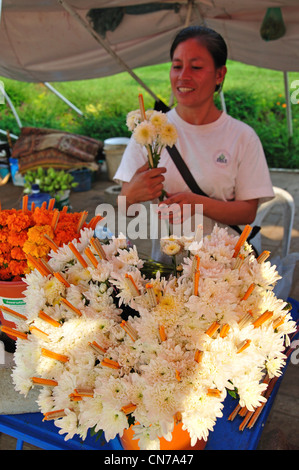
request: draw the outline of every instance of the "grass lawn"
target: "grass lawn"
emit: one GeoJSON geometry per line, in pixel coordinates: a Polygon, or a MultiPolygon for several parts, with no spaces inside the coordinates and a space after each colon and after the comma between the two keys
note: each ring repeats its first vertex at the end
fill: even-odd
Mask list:
{"type": "MultiPolygon", "coordinates": [[[[124,72],[110,77],[80,81],[53,83],[51,84],[84,113],[84,117],[81,117],[58,98],[42,84],[33,84],[15,81],[0,77],[4,84],[6,91],[15,105],[23,126],[29,126],[54,128],[89,136],[102,140],[116,136],[129,136],[125,123],[126,113],[138,107],[138,94],[143,93],[146,108],[153,106],[153,99],[128,73],[124,72]]],[[[264,147],[269,167],[299,168],[299,144],[298,129],[299,109],[298,105],[292,104],[293,126],[294,137],[288,139],[283,73],[247,65],[228,60],[228,71],[224,86],[224,94],[228,113],[246,122],[254,128],[260,137],[264,147]]],[[[168,103],[171,93],[168,75],[170,64],[139,68],[134,71],[151,89],[158,97],[168,103]]],[[[18,134],[19,130],[11,111],[6,105],[0,105],[0,128],[18,134]]],[[[289,73],[289,83],[299,79],[298,73],[289,73]]]]}

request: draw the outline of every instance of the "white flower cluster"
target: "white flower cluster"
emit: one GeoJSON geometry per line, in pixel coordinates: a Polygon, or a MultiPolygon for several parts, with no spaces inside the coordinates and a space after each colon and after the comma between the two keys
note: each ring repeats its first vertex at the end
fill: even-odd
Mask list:
{"type": "Polygon", "coordinates": [[[127,126],[129,130],[133,132],[133,137],[136,141],[138,143],[143,146],[150,146],[153,154],[154,162],[160,155],[162,150],[166,145],[171,147],[176,143],[177,137],[177,132],[175,126],[168,121],[167,115],[159,111],[151,110],[146,110],[145,115],[146,119],[142,121],[140,109],[135,111],[131,111],[127,116],[127,126]]]}
{"type": "Polygon", "coordinates": [[[159,449],[159,436],[170,440],[175,422],[180,421],[190,434],[192,446],[199,439],[207,439],[217,419],[221,418],[224,399],[228,390],[237,390],[241,406],[252,410],[265,401],[264,394],[267,385],[264,381],[265,374],[271,377],[280,375],[285,359],[284,351],[286,337],[296,329],[286,303],[274,296],[273,287],[279,277],[275,268],[267,261],[255,259],[247,243],[243,244],[236,257],[234,251],[238,238],[228,234],[227,230],[215,227],[212,234],[193,246],[193,253],[185,257],[180,275],[163,278],[159,273],[148,279],[142,273],[143,261],[139,258],[136,248],[129,248],[124,237],[114,238],[99,251],[90,232],[83,230],[81,240],[75,245],[85,264],[66,246],[52,253],[48,265],[64,277],[58,279],[54,275],[43,276],[36,271],[27,276],[27,301],[28,319],[18,326],[27,335],[27,339],[17,339],[13,380],[17,390],[26,395],[32,386],[42,386],[38,402],[45,419],[55,419],[55,424],[68,439],[78,433],[84,440],[89,429],[104,430],[106,440],[112,439],[129,427],[128,416],[140,424],[134,424],[135,435],[141,449],[159,449]],[[130,307],[138,313],[123,320],[121,314],[130,307]]]}

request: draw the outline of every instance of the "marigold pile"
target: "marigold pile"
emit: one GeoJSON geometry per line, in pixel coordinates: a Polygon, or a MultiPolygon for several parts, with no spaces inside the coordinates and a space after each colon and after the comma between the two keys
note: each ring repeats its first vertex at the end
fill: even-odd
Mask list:
{"type": "Polygon", "coordinates": [[[42,207],[33,207],[28,209],[24,200],[22,209],[0,210],[0,281],[14,281],[19,280],[29,273],[33,267],[32,262],[27,258],[34,259],[42,258],[46,260],[51,248],[55,245],[59,247],[66,243],[79,238],[79,233],[81,228],[87,226],[85,222],[81,226],[82,213],[69,213],[66,206],[61,212],[54,208],[54,200],[48,205],[48,209],[45,203],[42,207]]]}

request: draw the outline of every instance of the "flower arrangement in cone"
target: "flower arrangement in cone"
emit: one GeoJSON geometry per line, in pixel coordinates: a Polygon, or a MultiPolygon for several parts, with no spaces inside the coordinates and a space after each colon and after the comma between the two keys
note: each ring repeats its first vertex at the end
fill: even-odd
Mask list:
{"type": "MultiPolygon", "coordinates": [[[[24,196],[23,199],[22,209],[0,210],[0,281],[16,281],[22,278],[34,268],[36,259],[46,259],[51,247],[58,247],[79,237],[80,229],[88,224],[85,223],[87,212],[77,213],[71,213],[67,212],[68,208],[66,205],[61,212],[54,208],[55,199],[50,200],[49,204],[45,203],[40,207],[34,207],[34,205],[28,208],[28,196],[24,196]]],[[[92,218],[89,226],[94,227],[100,218],[92,218]]]]}
{"type": "Polygon", "coordinates": [[[78,434],[84,440],[90,428],[96,432],[103,430],[107,441],[120,434],[132,424],[140,449],[159,449],[159,436],[171,441],[171,434],[178,421],[189,432],[192,446],[200,439],[207,439],[217,420],[222,417],[223,401],[229,391],[238,395],[238,406],[253,412],[265,403],[268,384],[280,375],[286,359],[284,351],[290,340],[289,336],[296,328],[289,311],[289,305],[275,296],[273,287],[279,278],[276,268],[267,261],[268,252],[256,259],[246,241],[248,230],[239,238],[216,226],[211,234],[199,242],[195,239],[172,239],[186,254],[179,273],[164,278],[159,271],[151,277],[144,274],[145,261],[139,257],[136,247],[130,247],[122,234],[103,245],[93,237],[93,230],[89,228],[81,229],[80,238],[50,254],[46,272],[36,269],[26,276],[27,317],[18,319],[18,336],[13,379],[16,389],[25,396],[32,387],[41,387],[38,403],[45,420],[52,420],[67,440],[78,434]]]}

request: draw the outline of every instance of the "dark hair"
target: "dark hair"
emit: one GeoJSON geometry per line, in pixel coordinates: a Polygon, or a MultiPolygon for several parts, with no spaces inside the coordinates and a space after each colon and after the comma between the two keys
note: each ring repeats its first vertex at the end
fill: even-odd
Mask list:
{"type": "MultiPolygon", "coordinates": [[[[185,28],[178,32],[174,39],[170,49],[170,57],[172,61],[175,50],[179,44],[193,38],[197,40],[204,45],[211,55],[213,59],[216,69],[226,64],[227,56],[227,47],[225,42],[222,36],[218,33],[212,29],[204,26],[195,26],[190,26],[185,28]]],[[[217,86],[215,91],[220,91],[222,84],[217,86]]]]}

